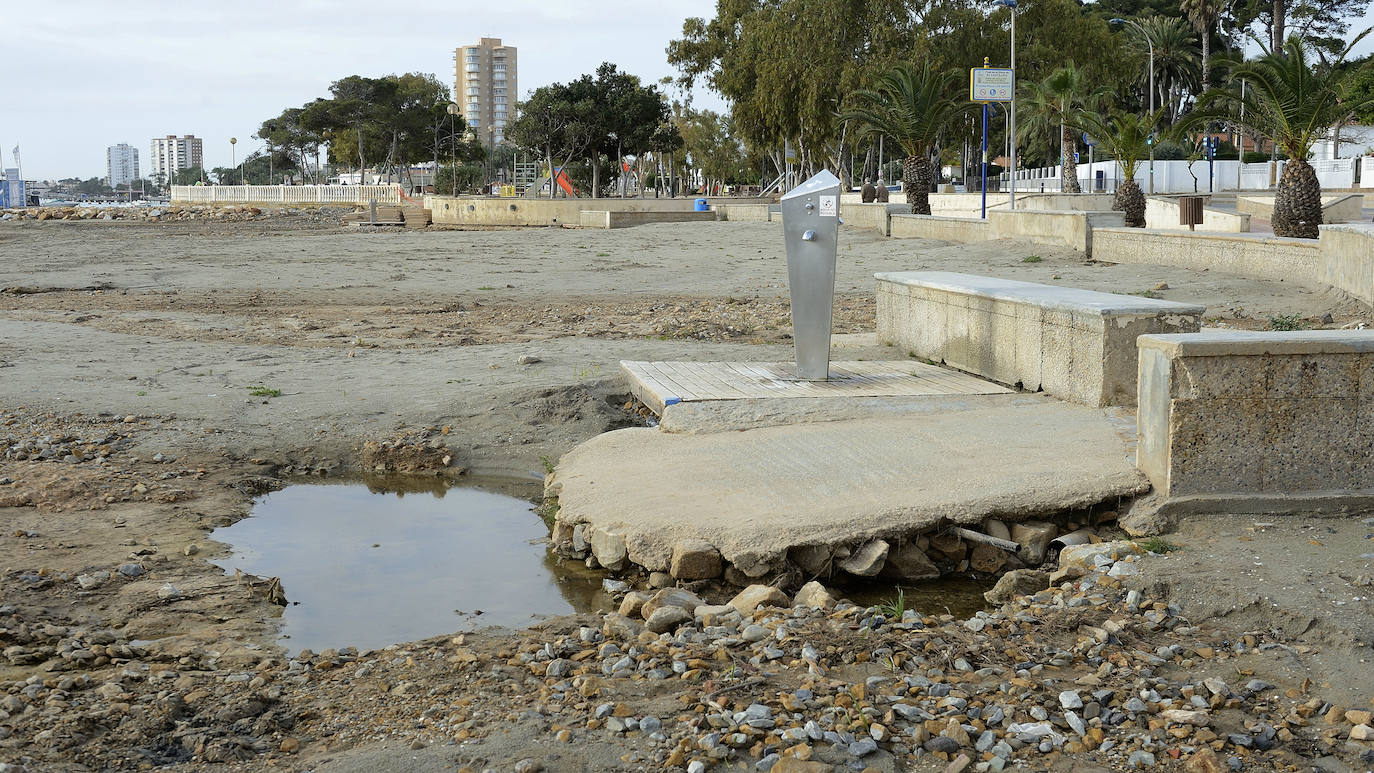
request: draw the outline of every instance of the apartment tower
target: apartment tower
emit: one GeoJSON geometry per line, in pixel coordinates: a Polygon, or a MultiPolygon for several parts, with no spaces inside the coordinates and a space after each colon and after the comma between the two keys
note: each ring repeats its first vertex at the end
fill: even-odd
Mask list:
{"type": "Polygon", "coordinates": [[[125,143],[107,147],[107,173],[106,182],[110,187],[115,188],[129,184],[140,177],[139,166],[139,158],[137,149],[125,143]]]}
{"type": "Polygon", "coordinates": [[[150,174],[153,179],[159,179],[170,182],[177,171],[202,166],[203,162],[202,139],[191,135],[178,136],[168,135],[162,138],[151,139],[150,174]]]}
{"type": "Polygon", "coordinates": [[[471,131],[489,148],[501,142],[508,123],[516,118],[517,74],[517,48],[505,46],[499,38],[481,38],[477,44],[460,47],[455,50],[455,100],[471,131]]]}

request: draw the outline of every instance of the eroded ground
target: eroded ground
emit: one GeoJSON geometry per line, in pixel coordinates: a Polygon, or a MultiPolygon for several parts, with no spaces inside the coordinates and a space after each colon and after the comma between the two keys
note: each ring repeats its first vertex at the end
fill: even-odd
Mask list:
{"type": "MultiPolygon", "coordinates": [[[[124,769],[163,765],[336,770],[511,769],[519,759],[540,759],[548,770],[654,770],[691,761],[752,765],[787,746],[805,745],[828,763],[892,770],[941,770],[940,750],[913,758],[931,737],[953,737],[976,762],[980,733],[1049,716],[1053,731],[1067,735],[1061,690],[1115,690],[1097,709],[1102,738],[1042,755],[1033,747],[1014,751],[1028,769],[1123,767],[1141,750],[1167,770],[1209,743],[1248,769],[1363,769],[1345,712],[1371,710],[1371,526],[1365,513],[1325,522],[1231,517],[1188,521],[1174,538],[1185,550],[1142,561],[1143,576],[1129,580],[1160,607],[1127,609],[1125,588],[1088,584],[1007,611],[978,630],[924,615],[920,628],[864,625],[865,613],[762,613],[700,637],[648,641],[599,617],[556,621],[526,633],[488,632],[369,653],[285,653],[274,646],[269,578],[226,576],[205,559],[224,553],[206,534],[247,514],[253,496],[302,476],[339,476],[373,468],[542,476],[544,465],[584,439],[631,422],[615,364],[622,359],[788,359],[791,354],[780,228],[768,223],[667,224],[613,231],[549,229],[362,234],[290,217],[240,223],[0,223],[0,566],[0,663],[0,760],[41,770],[124,769]],[[1180,736],[1159,714],[1200,694],[1217,720],[1180,736]],[[734,718],[755,702],[768,706],[773,729],[734,718]],[[1144,713],[1121,708],[1144,690],[1159,696],[1144,713]],[[795,723],[806,743],[768,740],[795,723]],[[848,737],[813,742],[805,723],[848,737]],[[923,713],[893,714],[899,693],[923,713]],[[1110,618],[1125,626],[1104,640],[1094,638],[1110,618]],[[947,720],[977,730],[964,744],[947,720]],[[1224,695],[1200,684],[1213,676],[1227,681],[1224,695]],[[880,750],[851,749],[867,733],[880,750]],[[920,680],[952,685],[942,698],[920,680]],[[993,707],[1002,707],[1006,723],[987,722],[993,707]]],[[[1028,244],[947,245],[848,232],[841,238],[836,332],[872,330],[872,272],[924,268],[973,272],[1205,303],[1211,323],[1264,328],[1272,316],[1301,317],[1313,328],[1370,323],[1369,309],[1328,292],[1178,269],[1096,264],[1072,253],[1028,244]]],[[[854,358],[901,356],[871,346],[854,358]]]]}

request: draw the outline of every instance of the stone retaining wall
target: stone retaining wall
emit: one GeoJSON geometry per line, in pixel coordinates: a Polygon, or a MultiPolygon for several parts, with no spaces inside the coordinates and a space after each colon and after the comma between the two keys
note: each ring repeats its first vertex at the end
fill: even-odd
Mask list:
{"type": "Polygon", "coordinates": [[[1374,304],[1374,224],[1342,224],[1320,226],[1318,280],[1349,293],[1367,303],[1374,304]]]}
{"type": "MultiPolygon", "coordinates": [[[[1175,230],[1190,231],[1189,226],[1180,224],[1179,201],[1174,197],[1151,197],[1146,200],[1146,228],[1154,230],[1175,230]]],[[[1240,233],[1249,232],[1251,215],[1204,207],[1204,222],[1197,225],[1195,231],[1230,233],[1240,233]]]]}
{"type": "Polygon", "coordinates": [[[890,219],[891,236],[895,238],[913,238],[936,239],[950,242],[967,243],[989,240],[991,231],[988,221],[978,218],[949,217],[903,214],[893,214],[890,219]]]}
{"type": "Polygon", "coordinates": [[[1265,510],[1293,497],[1328,501],[1374,493],[1374,466],[1368,464],[1374,453],[1374,331],[1252,332],[1211,330],[1189,335],[1145,335],[1139,339],[1138,467],[1149,477],[1156,491],[1171,500],[1189,499],[1226,501],[1243,508],[1258,502],[1265,510]]]}
{"type": "Polygon", "coordinates": [[[1317,283],[1318,243],[1313,240],[1242,234],[1214,234],[1127,228],[1098,228],[1093,235],[1093,259],[1103,262],[1177,266],[1199,270],[1217,271],[1254,278],[1281,281],[1295,281],[1309,285],[1317,283]]]}
{"type": "Polygon", "coordinates": [[[1031,391],[1044,391],[1059,398],[1092,406],[1135,404],[1136,396],[1136,337],[1146,333],[1197,332],[1204,310],[1202,306],[972,275],[936,271],[877,273],[877,337],[880,342],[896,346],[911,354],[1031,391]]]}
{"type": "Polygon", "coordinates": [[[650,223],[715,221],[719,218],[717,212],[677,211],[646,211],[636,212],[583,210],[579,214],[579,224],[586,228],[610,229],[636,226],[650,223]]]}

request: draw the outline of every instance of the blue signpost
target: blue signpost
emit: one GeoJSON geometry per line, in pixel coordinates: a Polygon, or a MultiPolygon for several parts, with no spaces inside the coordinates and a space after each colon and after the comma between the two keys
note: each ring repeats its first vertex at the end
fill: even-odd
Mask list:
{"type": "Polygon", "coordinates": [[[1014,89],[1014,71],[1009,68],[990,68],[989,58],[985,57],[983,67],[970,69],[970,101],[982,103],[982,149],[981,166],[982,216],[985,220],[987,216],[986,194],[987,190],[988,144],[988,104],[992,102],[1011,102],[1014,89]]]}

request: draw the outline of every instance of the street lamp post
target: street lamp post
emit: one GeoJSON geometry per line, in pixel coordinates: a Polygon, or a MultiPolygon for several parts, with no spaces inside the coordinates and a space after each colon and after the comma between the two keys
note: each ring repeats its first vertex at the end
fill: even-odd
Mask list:
{"type": "Polygon", "coordinates": [[[1154,144],[1154,133],[1153,116],[1155,109],[1155,76],[1153,43],[1148,33],[1143,26],[1134,21],[1120,18],[1112,18],[1109,23],[1118,24],[1129,24],[1141,32],[1142,36],[1146,39],[1149,50],[1149,110],[1151,123],[1150,144],[1148,193],[1153,195],[1155,191],[1154,162],[1155,149],[1154,144]]]}
{"type": "MultiPolygon", "coordinates": [[[[450,102],[447,106],[446,110],[450,117],[449,121],[450,125],[449,141],[451,160],[450,166],[451,184],[451,195],[456,198],[456,150],[455,145],[456,141],[454,127],[453,117],[458,115],[461,109],[455,102],[450,102]]],[[[436,191],[437,193],[437,168],[435,173],[436,191]]]]}
{"type": "Polygon", "coordinates": [[[996,5],[1008,8],[1011,16],[1011,25],[1010,66],[1013,72],[1013,86],[1010,104],[1008,137],[1010,174],[1009,209],[1015,210],[1016,174],[1017,169],[1015,132],[1016,127],[1015,89],[1016,49],[1016,31],[1015,18],[1018,5],[1016,0],[997,0],[996,5]]]}
{"type": "MultiPolygon", "coordinates": [[[[236,159],[236,155],[235,148],[237,141],[236,137],[231,137],[229,141],[231,145],[231,168],[237,168],[236,159]]],[[[242,185],[242,175],[241,173],[240,185],[242,185]]]]}

